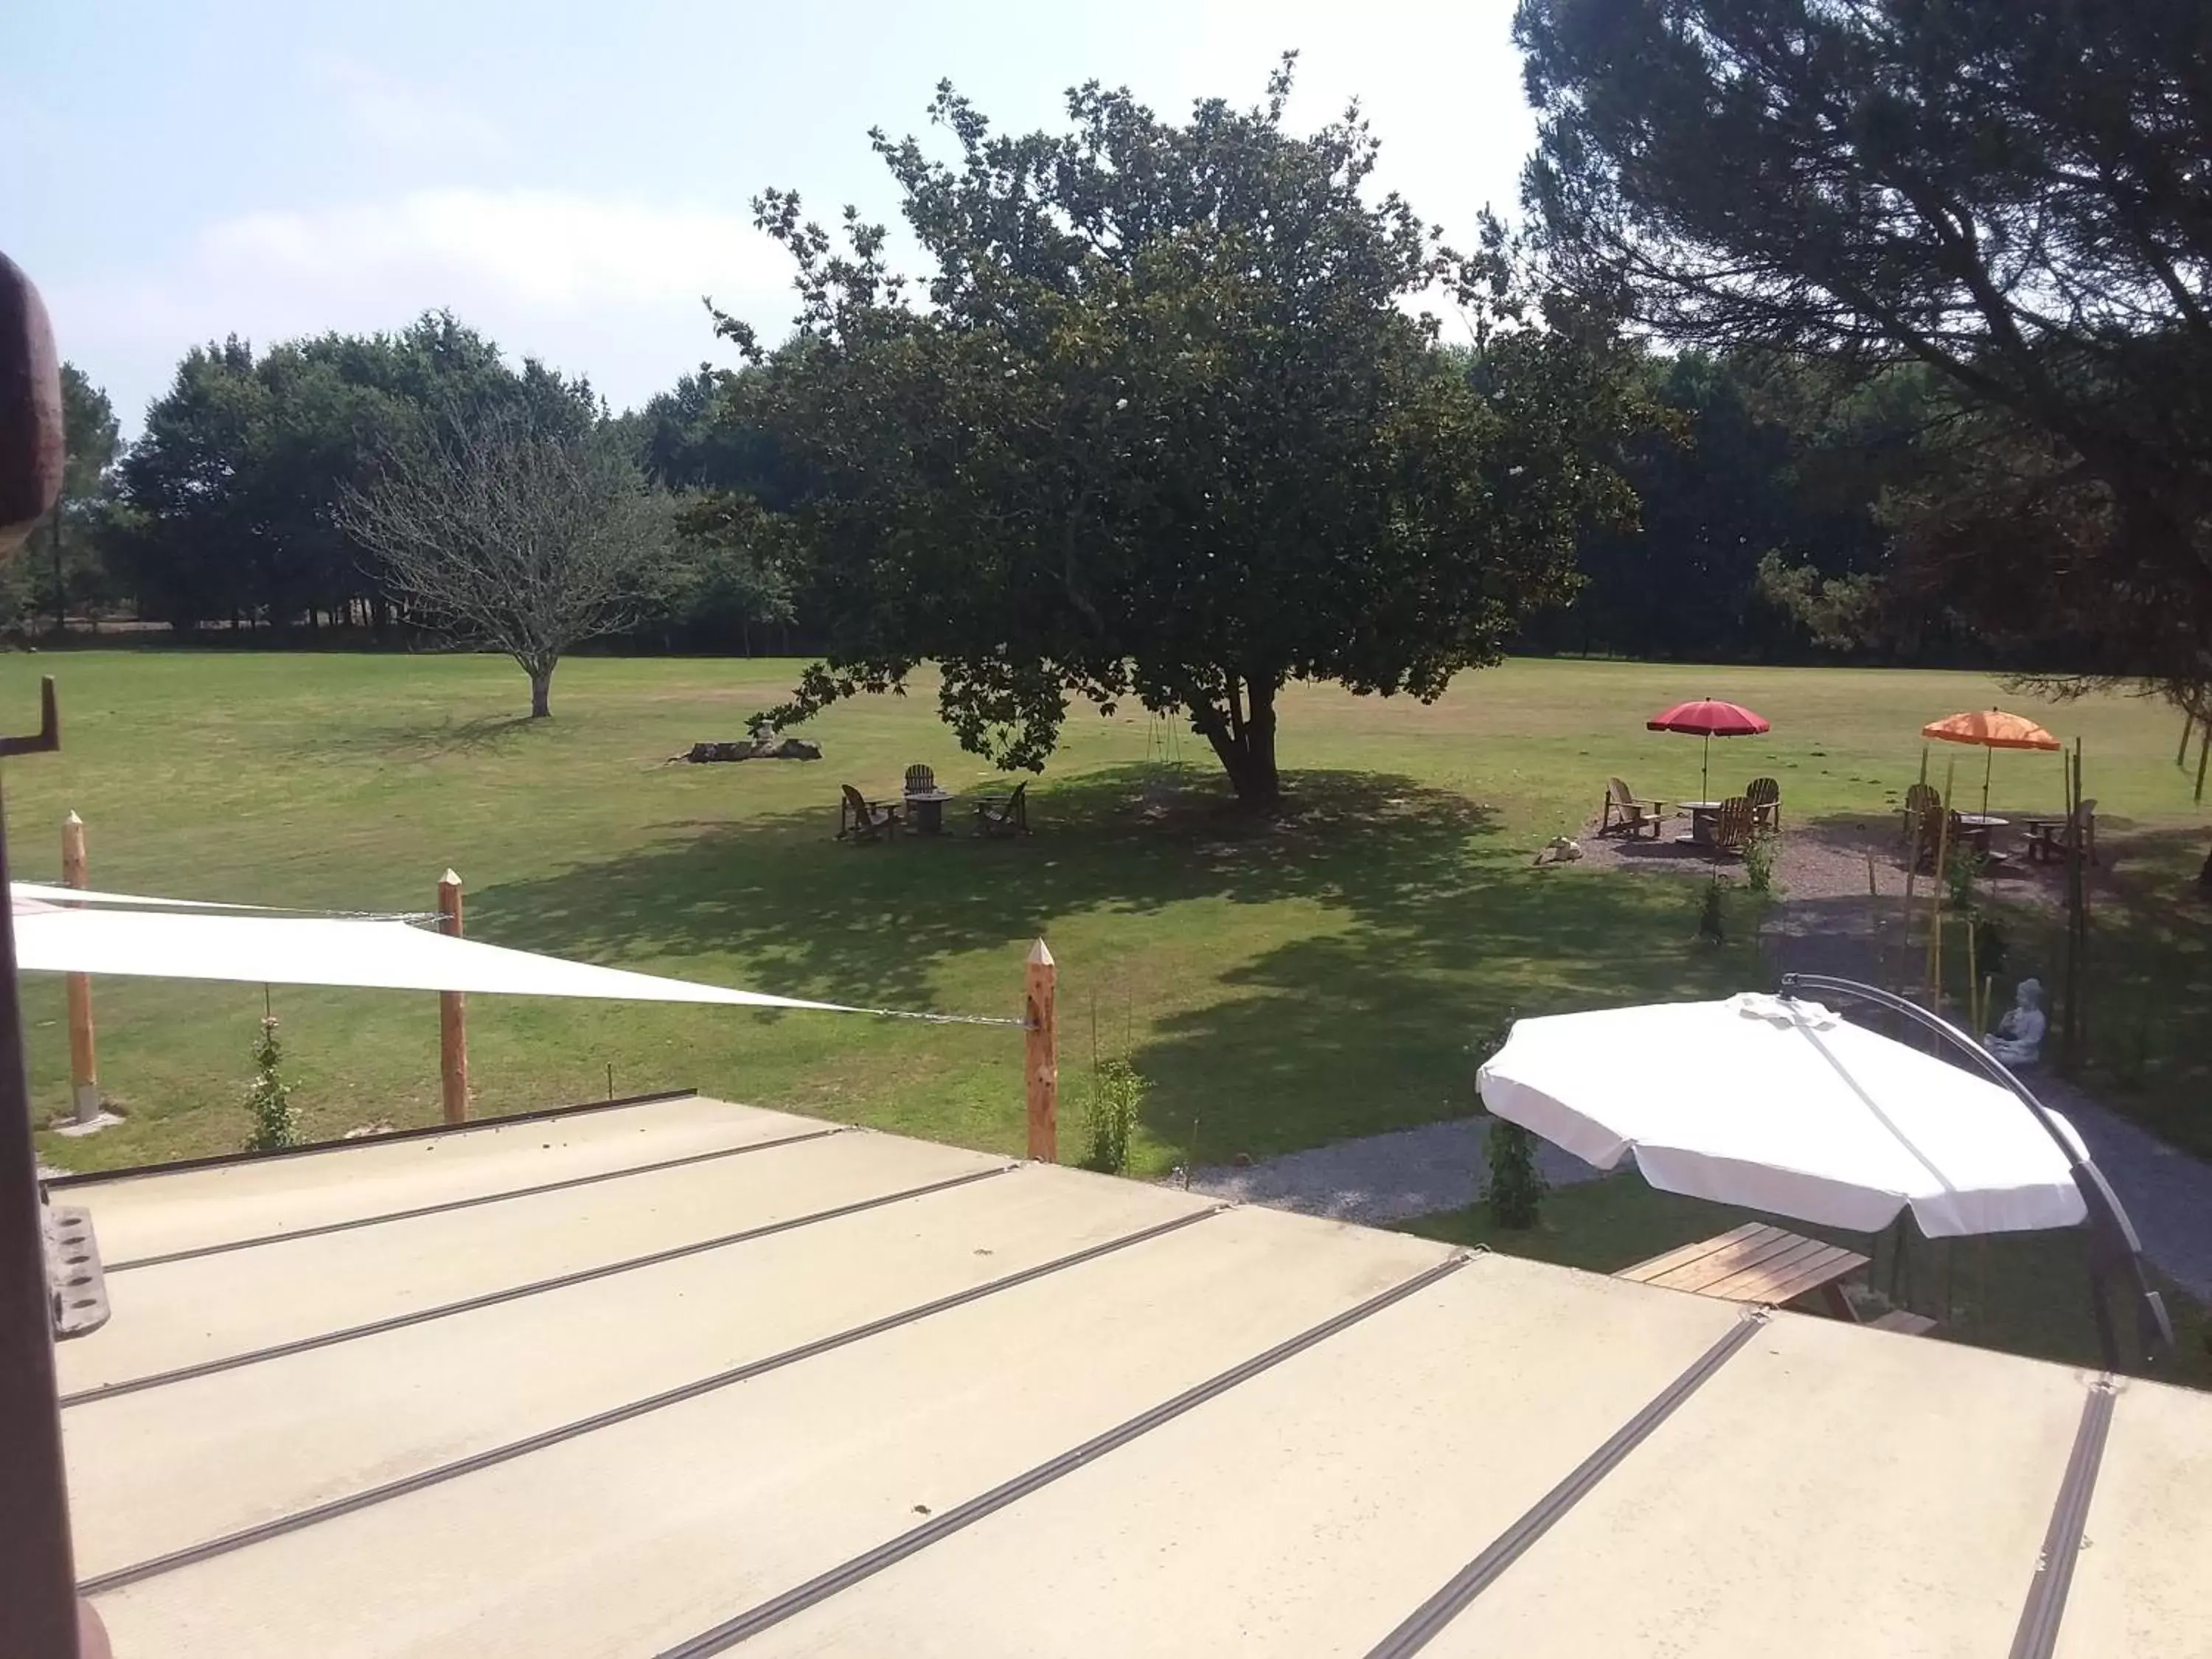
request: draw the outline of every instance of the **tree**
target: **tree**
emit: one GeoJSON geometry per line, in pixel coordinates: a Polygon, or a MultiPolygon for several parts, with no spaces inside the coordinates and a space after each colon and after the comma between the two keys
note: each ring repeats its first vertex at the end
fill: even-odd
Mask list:
{"type": "Polygon", "coordinates": [[[1923,364],[1953,407],[1942,468],[1897,506],[1903,576],[1925,594],[1955,597],[1993,639],[2063,643],[2077,668],[2148,682],[2185,700],[2212,693],[2212,11],[2197,0],[2089,5],[2069,0],[1522,0],[1515,21],[1541,134],[1524,186],[1559,276],[1588,301],[1627,313],[1678,343],[1771,347],[1861,368],[1923,364]]]}
{"type": "Polygon", "coordinates": [[[101,543],[113,507],[112,471],[119,449],[119,427],[108,396],[75,365],[64,362],[60,369],[65,440],[62,492],[46,525],[46,556],[25,574],[34,585],[46,587],[41,605],[52,611],[57,633],[66,628],[66,607],[72,595],[87,603],[106,598],[108,586],[101,543]]]}
{"type": "Polygon", "coordinates": [[[1255,111],[1203,101],[1182,127],[1094,82],[1068,94],[1071,132],[1004,137],[947,85],[932,106],[960,149],[952,165],[874,134],[933,270],[917,306],[884,260],[885,234],[847,210],[843,252],[781,191],[756,202],[758,221],[794,255],[802,308],[796,336],[770,358],[732,319],[718,325],[757,362],[753,406],[798,478],[787,521],[830,647],[773,719],[789,723],[855,692],[897,690],[925,658],[941,669],[940,708],[964,746],[1003,765],[1040,769],[1073,698],[1186,710],[1247,804],[1279,797],[1276,698],[1289,680],[1336,680],[1359,692],[1438,696],[1458,670],[1493,662],[1528,612],[1567,593],[1577,525],[1626,501],[1597,442],[1626,419],[1621,380],[1574,327],[1537,328],[1495,235],[1474,259],[1456,255],[1394,194],[1368,200],[1377,147],[1358,111],[1304,138],[1284,130],[1289,60],[1255,111]],[[1477,331],[1477,372],[1437,348],[1437,323],[1407,308],[1425,296],[1464,306],[1477,331]]]}
{"type": "Polygon", "coordinates": [[[123,545],[143,608],[178,625],[258,616],[279,628],[362,602],[380,617],[392,597],[373,556],[344,532],[338,511],[347,490],[365,487],[388,452],[421,441],[486,410],[525,405],[548,425],[580,433],[600,421],[599,404],[586,381],[569,380],[532,361],[516,372],[493,343],[446,313],[432,313],[395,334],[318,336],[282,343],[261,354],[237,337],[187,353],[171,389],[149,409],[145,432],[121,468],[122,493],[133,525],[123,545]]]}
{"type": "Polygon", "coordinates": [[[557,415],[524,405],[480,411],[414,445],[392,452],[373,483],[347,495],[340,519],[345,532],[380,557],[392,590],[429,624],[465,645],[510,655],[530,678],[532,718],[549,716],[550,681],[560,658],[577,644],[623,629],[635,620],[641,574],[666,537],[665,514],[617,439],[606,431],[577,431],[557,415]]]}

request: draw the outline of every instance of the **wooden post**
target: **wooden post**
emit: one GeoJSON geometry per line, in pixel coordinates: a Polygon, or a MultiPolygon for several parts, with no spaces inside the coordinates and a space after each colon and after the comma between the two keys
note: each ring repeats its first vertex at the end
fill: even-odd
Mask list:
{"type": "MultiPolygon", "coordinates": [[[[444,1121],[451,1125],[467,1121],[470,1104],[465,993],[441,992],[441,1054],[444,1121]]],[[[461,879],[450,868],[437,884],[441,933],[457,938],[464,936],[461,879]]]]}
{"type": "Polygon", "coordinates": [[[1057,1096],[1056,963],[1044,940],[1038,939],[1028,956],[1026,969],[1026,1055],[1027,1155],[1033,1159],[1050,1163],[1057,1162],[1057,1096]]]}
{"type": "MultiPolygon", "coordinates": [[[[101,1103],[97,1078],[95,1036],[89,976],[71,973],[65,981],[71,1072],[71,1101],[75,1121],[82,1126],[98,1122],[101,1103]]],[[[82,818],[72,810],[65,817],[63,836],[63,882],[67,886],[82,890],[88,885],[84,829],[82,818]]]]}

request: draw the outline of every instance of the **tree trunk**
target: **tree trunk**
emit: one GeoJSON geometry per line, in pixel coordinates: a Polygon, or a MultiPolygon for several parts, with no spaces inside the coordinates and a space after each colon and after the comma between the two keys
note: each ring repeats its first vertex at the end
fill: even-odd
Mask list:
{"type": "Polygon", "coordinates": [[[550,718],[550,688],[554,669],[549,665],[528,670],[531,690],[531,719],[550,718]]]}
{"type": "Polygon", "coordinates": [[[1228,775],[1240,802],[1248,807],[1269,808],[1280,801],[1280,788],[1276,752],[1275,685],[1249,683],[1241,706],[1237,682],[1231,680],[1226,711],[1201,705],[1192,708],[1191,725],[1208,739],[1228,775]]]}

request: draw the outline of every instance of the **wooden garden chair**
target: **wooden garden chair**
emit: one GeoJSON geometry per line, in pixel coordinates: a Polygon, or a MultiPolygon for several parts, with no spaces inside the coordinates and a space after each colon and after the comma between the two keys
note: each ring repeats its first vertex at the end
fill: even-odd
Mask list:
{"type": "Polygon", "coordinates": [[[909,796],[934,793],[937,787],[933,769],[925,764],[917,764],[908,767],[904,775],[903,793],[909,796]]]}
{"type": "Polygon", "coordinates": [[[1752,781],[1744,792],[1745,798],[1752,804],[1759,828],[1778,831],[1781,793],[1778,782],[1771,777],[1759,777],[1752,781]]]}
{"type": "Polygon", "coordinates": [[[2069,849],[2077,846],[2085,852],[2092,866],[2099,863],[2095,841],[2094,798],[2081,801],[2076,814],[2057,818],[2031,817],[2025,820],[2027,854],[2031,862],[2062,861],[2069,849]]]}
{"type": "Polygon", "coordinates": [[[1027,818],[1025,794],[1027,784],[1018,784],[1009,797],[985,797],[976,805],[976,831],[985,837],[1025,836],[1030,832],[1027,818]]]}
{"type": "Polygon", "coordinates": [[[1617,777],[1608,779],[1607,793],[1601,806],[1600,835],[1625,829],[1632,836],[1638,835],[1648,824],[1655,839],[1659,836],[1666,817],[1665,802],[1639,800],[1624,781],[1617,777]]]}
{"type": "Polygon", "coordinates": [[[1725,799],[1721,805],[1715,817],[1711,844],[1717,851],[1740,853],[1751,841],[1758,828],[1758,817],[1752,802],[1743,795],[1725,799]]]}
{"type": "Polygon", "coordinates": [[[836,838],[841,841],[849,839],[857,844],[875,842],[887,836],[895,836],[899,827],[898,810],[896,806],[873,805],[854,787],[848,784],[842,787],[840,827],[836,838]]]}

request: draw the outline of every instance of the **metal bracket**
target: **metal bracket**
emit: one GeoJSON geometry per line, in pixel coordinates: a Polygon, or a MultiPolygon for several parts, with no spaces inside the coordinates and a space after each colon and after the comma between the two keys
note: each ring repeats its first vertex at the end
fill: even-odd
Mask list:
{"type": "Polygon", "coordinates": [[[37,734],[23,737],[0,736],[0,757],[55,751],[61,746],[56,681],[51,675],[41,678],[41,726],[37,734]]]}
{"type": "Polygon", "coordinates": [[[53,1336],[57,1341],[88,1334],[104,1326],[110,1316],[103,1271],[89,1211],[77,1206],[55,1206],[47,1201],[41,1204],[41,1219],[53,1336]]]}

